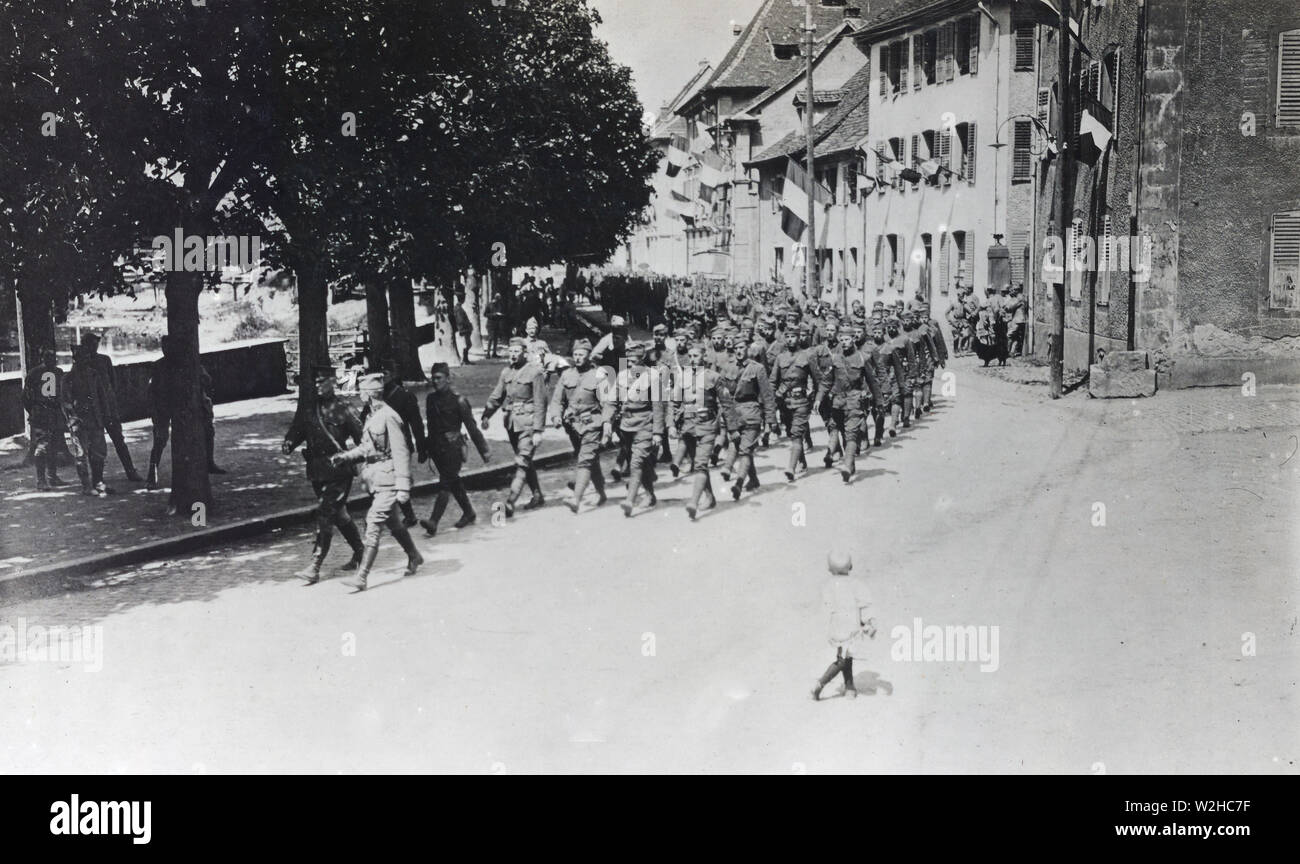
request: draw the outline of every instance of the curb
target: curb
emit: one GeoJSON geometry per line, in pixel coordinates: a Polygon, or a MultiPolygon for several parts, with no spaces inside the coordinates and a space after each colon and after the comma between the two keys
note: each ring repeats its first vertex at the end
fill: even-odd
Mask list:
{"type": "MultiPolygon", "coordinates": [[[[145,542],[129,548],[57,563],[24,571],[7,578],[0,577],[0,602],[66,590],[65,579],[159,558],[185,554],[216,545],[268,533],[274,529],[298,526],[312,521],[316,507],[297,507],[238,521],[217,527],[200,529],[186,535],[145,542]]],[[[516,470],[512,461],[498,465],[490,465],[461,473],[467,489],[478,491],[496,486],[516,470]]],[[[565,446],[534,457],[534,466],[540,469],[552,467],[572,459],[572,447],[565,446]]],[[[368,507],[369,495],[353,494],[347,505],[349,512],[365,511],[368,507]]],[[[440,481],[432,479],[412,484],[413,495],[435,490],[440,481]]]]}

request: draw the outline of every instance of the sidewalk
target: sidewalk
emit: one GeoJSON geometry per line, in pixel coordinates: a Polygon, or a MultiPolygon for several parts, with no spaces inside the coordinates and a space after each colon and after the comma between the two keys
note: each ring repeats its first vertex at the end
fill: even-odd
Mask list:
{"type": "MultiPolygon", "coordinates": [[[[81,496],[73,467],[60,468],[60,474],[70,484],[58,491],[36,492],[33,469],[21,466],[23,450],[12,446],[0,455],[0,599],[13,594],[20,580],[49,579],[142,561],[308,521],[315,503],[300,449],[285,457],[279,445],[295,411],[296,393],[215,405],[216,462],[229,473],[211,476],[214,502],[204,526],[193,526],[188,518],[166,516],[171,457],[165,453],[160,470],[160,490],[148,491],[143,484],[127,482],[110,442],[104,480],[117,492],[105,499],[81,496]]],[[[492,455],[485,466],[473,452],[463,475],[471,489],[503,484],[513,470],[513,455],[498,415],[485,433],[492,455]]],[[[478,357],[470,366],[452,367],[453,382],[479,415],[506,362],[478,357]]],[[[152,441],[149,420],[124,424],[124,434],[138,470],[144,475],[152,441]]],[[[569,458],[572,450],[562,430],[546,430],[536,458],[542,467],[569,458]]],[[[427,490],[437,482],[430,465],[412,462],[413,491],[427,490]]],[[[568,337],[555,328],[543,328],[542,334],[556,349],[567,350],[568,337]]],[[[360,482],[355,483],[351,501],[354,508],[368,500],[360,482]]],[[[411,386],[422,408],[430,385],[411,386]]],[[[361,408],[357,395],[343,394],[357,411],[361,408]]]]}

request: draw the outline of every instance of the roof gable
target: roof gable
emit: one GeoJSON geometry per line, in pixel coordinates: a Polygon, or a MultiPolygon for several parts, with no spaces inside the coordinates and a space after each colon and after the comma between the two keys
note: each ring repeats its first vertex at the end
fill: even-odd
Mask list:
{"type": "MultiPolygon", "coordinates": [[[[769,42],[787,44],[801,41],[806,9],[787,0],[765,0],[758,12],[733,44],[704,89],[766,89],[789,76],[790,72],[803,64],[800,57],[777,61],[769,42]]],[[[812,4],[813,22],[819,42],[825,42],[838,33],[844,20],[844,6],[823,6],[815,0],[809,0],[812,4]]]]}

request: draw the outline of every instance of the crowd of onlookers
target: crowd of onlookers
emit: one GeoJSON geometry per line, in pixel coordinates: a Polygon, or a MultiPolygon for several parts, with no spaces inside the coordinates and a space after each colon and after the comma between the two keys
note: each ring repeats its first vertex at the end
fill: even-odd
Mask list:
{"type": "Polygon", "coordinates": [[[953,334],[954,348],[957,353],[974,352],[987,367],[994,360],[1004,366],[1009,356],[1021,356],[1025,352],[1028,317],[1028,308],[1021,283],[1015,286],[1005,285],[998,291],[990,290],[984,298],[978,298],[972,286],[958,286],[946,316],[953,334]]]}

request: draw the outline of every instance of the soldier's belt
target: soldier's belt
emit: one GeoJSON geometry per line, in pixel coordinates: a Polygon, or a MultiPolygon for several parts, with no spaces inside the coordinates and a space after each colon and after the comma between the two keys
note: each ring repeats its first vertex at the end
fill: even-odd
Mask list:
{"type": "Polygon", "coordinates": [[[623,408],[623,413],[640,413],[650,411],[652,407],[651,405],[639,406],[641,407],[629,406],[623,408]]]}
{"type": "Polygon", "coordinates": [[[373,464],[391,460],[391,453],[387,452],[368,455],[365,460],[366,464],[373,464]]]}
{"type": "Polygon", "coordinates": [[[786,398],[802,398],[808,395],[805,387],[790,387],[786,394],[786,398]]]}

